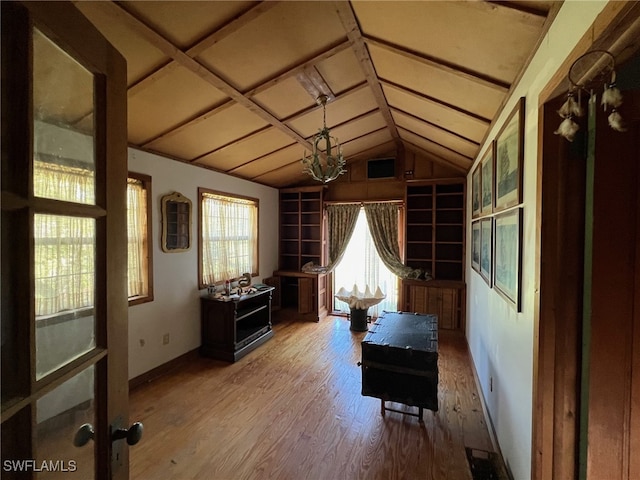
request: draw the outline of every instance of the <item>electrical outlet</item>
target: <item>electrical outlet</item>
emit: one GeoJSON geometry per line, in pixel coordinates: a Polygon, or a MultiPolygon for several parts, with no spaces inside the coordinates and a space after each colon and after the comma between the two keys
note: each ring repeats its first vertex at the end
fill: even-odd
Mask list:
{"type": "Polygon", "coordinates": [[[169,333],[165,333],[163,337],[163,345],[165,345],[169,344],[170,340],[170,336],[169,333]]]}

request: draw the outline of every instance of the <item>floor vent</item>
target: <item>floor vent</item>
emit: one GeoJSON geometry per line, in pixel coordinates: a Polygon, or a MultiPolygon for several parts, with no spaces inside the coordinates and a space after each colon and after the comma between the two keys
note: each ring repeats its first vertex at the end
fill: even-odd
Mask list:
{"type": "Polygon", "coordinates": [[[467,446],[466,450],[466,454],[473,480],[501,480],[504,478],[499,475],[499,470],[496,465],[497,456],[494,452],[490,452],[482,450],[469,448],[467,446]]]}

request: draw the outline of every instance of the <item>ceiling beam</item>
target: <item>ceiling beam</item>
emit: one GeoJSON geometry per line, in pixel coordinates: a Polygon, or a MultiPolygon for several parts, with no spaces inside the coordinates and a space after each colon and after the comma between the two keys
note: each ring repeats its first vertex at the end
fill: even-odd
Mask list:
{"type": "Polygon", "coordinates": [[[432,161],[440,164],[449,168],[452,168],[464,174],[468,173],[469,168],[465,168],[459,165],[425,150],[418,146],[407,140],[403,140],[403,141],[409,149],[427,158],[432,161]]]}
{"type": "MultiPolygon", "coordinates": [[[[145,142],[142,146],[144,148],[153,148],[153,144],[157,141],[166,139],[178,134],[183,131],[235,105],[236,101],[229,100],[206,113],[193,117],[145,142]]],[[[272,127],[272,125],[268,125],[245,135],[233,141],[215,148],[215,149],[201,154],[194,158],[186,161],[194,162],[199,160],[204,157],[225,149],[259,134],[272,127]]],[[[320,108],[316,103],[314,105],[281,120],[285,124],[295,120],[311,112],[316,109],[320,108]]],[[[341,93],[341,98],[347,96],[360,90],[366,86],[366,83],[362,83],[351,88],[341,93]]]]}
{"type": "MultiPolygon", "coordinates": [[[[376,153],[380,151],[383,147],[387,146],[397,147],[396,143],[395,140],[390,140],[377,145],[372,147],[367,148],[354,154],[349,157],[349,162],[357,161],[364,157],[365,158],[370,157],[372,153],[376,153]]],[[[396,156],[397,154],[397,148],[396,149],[396,156]]]]}
{"type": "Polygon", "coordinates": [[[415,136],[437,147],[460,157],[464,160],[468,161],[469,166],[473,163],[474,157],[470,157],[461,153],[460,152],[435,141],[420,134],[405,128],[399,126],[399,131],[403,131],[407,133],[415,136]]]}
{"type": "Polygon", "coordinates": [[[461,135],[460,134],[445,128],[437,124],[428,121],[424,119],[406,111],[395,107],[391,107],[391,111],[398,114],[407,116],[424,124],[428,125],[441,131],[446,134],[453,136],[473,147],[479,148],[480,144],[479,143],[461,135]]]}
{"type": "MultiPolygon", "coordinates": [[[[302,161],[297,159],[294,161],[270,170],[267,170],[259,175],[254,178],[256,178],[273,172],[281,168],[288,167],[300,162],[302,161]]],[[[372,131],[350,140],[347,143],[351,142],[357,139],[360,139],[372,134],[377,133],[386,129],[386,127],[382,127],[382,128],[372,131]]],[[[373,147],[367,147],[366,151],[372,150],[378,148],[382,145],[384,145],[392,143],[397,146],[397,143],[395,139],[393,139],[381,143],[373,147]]],[[[349,160],[350,159],[356,156],[362,155],[363,151],[362,150],[353,155],[349,156],[349,160]]],[[[289,147],[283,147],[284,149],[289,147]]],[[[254,161],[259,159],[255,159],[254,161]]]]}
{"type": "Polygon", "coordinates": [[[298,64],[285,72],[281,73],[258,86],[248,91],[244,92],[245,96],[252,97],[280,83],[287,78],[294,76],[305,70],[306,68],[311,67],[347,49],[351,46],[348,40],[343,40],[319,54],[309,58],[298,64]]]}
{"type": "Polygon", "coordinates": [[[491,119],[486,118],[479,115],[438,99],[416,91],[407,87],[385,79],[380,79],[380,84],[395,89],[414,97],[431,102],[455,111],[468,117],[481,124],[486,127],[491,124],[491,119]]]}
{"type": "MultiPolygon", "coordinates": [[[[315,103],[311,106],[282,119],[283,122],[287,123],[292,122],[310,113],[314,110],[322,108],[321,106],[315,103]]],[[[341,100],[356,92],[368,87],[367,83],[363,82],[352,87],[340,93],[339,100],[341,100]]]]}
{"type": "Polygon", "coordinates": [[[353,50],[376,100],[391,134],[393,138],[399,141],[399,134],[374,67],[360,28],[350,3],[349,1],[336,1],[334,4],[340,19],[346,31],[353,50]]]}
{"type": "Polygon", "coordinates": [[[220,113],[236,104],[236,102],[232,100],[227,100],[203,114],[198,113],[193,117],[189,118],[177,125],[172,126],[167,130],[145,141],[141,146],[145,148],[149,147],[159,140],[164,140],[178,134],[188,128],[198,124],[216,114],[220,113]]]}
{"type": "MultiPolygon", "coordinates": [[[[268,126],[244,136],[234,141],[228,143],[209,152],[203,154],[191,160],[191,162],[199,161],[208,156],[220,152],[237,145],[271,128],[271,126],[268,126]]],[[[359,115],[333,127],[334,129],[340,127],[348,125],[379,112],[377,108],[359,115]]],[[[291,146],[294,143],[290,143],[271,152],[269,152],[261,156],[247,161],[242,164],[235,167],[231,171],[247,165],[251,163],[262,159],[262,158],[282,150],[291,146]]],[[[344,146],[344,142],[340,144],[344,146]]]]}
{"type": "Polygon", "coordinates": [[[265,121],[292,138],[306,149],[312,150],[313,146],[302,137],[262,107],[244,95],[218,75],[188,55],[175,45],[160,34],[120,7],[112,2],[95,2],[115,19],[125,24],[165,54],[204,80],[265,121]]]}
{"type": "Polygon", "coordinates": [[[502,93],[507,93],[511,85],[498,79],[492,78],[488,76],[437,58],[422,54],[386,41],[367,35],[363,36],[366,43],[380,48],[405,58],[419,63],[451,74],[502,93]]]}
{"type": "Polygon", "coordinates": [[[542,24],[549,13],[545,10],[540,9],[527,5],[523,2],[515,1],[502,1],[488,0],[487,3],[498,9],[510,9],[516,12],[520,15],[524,15],[524,17],[528,23],[538,23],[542,24]]]}
{"type": "MultiPolygon", "coordinates": [[[[244,11],[220,28],[206,36],[183,53],[194,58],[226,37],[237,31],[281,2],[275,1],[269,1],[263,2],[244,11]]],[[[128,90],[128,95],[133,96],[144,89],[148,86],[172,71],[180,65],[173,58],[171,61],[161,66],[151,73],[130,86],[128,90]]]]}

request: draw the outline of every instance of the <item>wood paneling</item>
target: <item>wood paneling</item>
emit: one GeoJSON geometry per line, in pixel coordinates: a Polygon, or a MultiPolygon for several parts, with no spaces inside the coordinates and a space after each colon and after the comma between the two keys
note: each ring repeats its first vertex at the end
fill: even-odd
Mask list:
{"type": "Polygon", "coordinates": [[[274,337],[260,348],[234,364],[208,359],[199,359],[133,391],[131,395],[132,417],[145,422],[145,438],[131,450],[131,477],[164,480],[192,478],[239,478],[378,479],[471,480],[464,447],[492,450],[464,338],[450,332],[441,333],[439,340],[439,412],[426,412],[422,425],[416,418],[389,412],[381,417],[379,399],[361,396],[361,372],[356,363],[361,359],[360,342],[366,333],[350,333],[348,320],[340,317],[330,317],[318,324],[282,320],[274,324],[274,337]]]}
{"type": "MultiPolygon", "coordinates": [[[[525,5],[467,2],[453,5],[448,2],[321,2],[218,2],[215,6],[202,2],[165,1],[157,5],[137,2],[75,2],[82,11],[127,58],[129,74],[129,139],[135,146],[182,161],[191,161],[220,147],[241,140],[248,133],[233,127],[246,124],[267,123],[301,147],[310,149],[309,139],[323,123],[315,101],[320,91],[330,94],[326,121],[331,129],[352,122],[365,113],[378,112],[379,122],[345,126],[339,134],[347,159],[359,158],[389,142],[398,151],[417,141],[402,137],[392,111],[393,107],[471,141],[460,152],[455,144],[446,145],[465,157],[474,158],[479,145],[503,102],[548,27],[557,2],[529,2],[525,5]],[[225,102],[246,110],[246,115],[231,122],[225,120],[225,102]],[[411,99],[402,103],[389,97],[388,84],[411,99]],[[219,116],[218,127],[202,132],[204,120],[219,116]],[[369,99],[354,102],[350,91],[361,87],[369,99]],[[375,135],[381,128],[385,135],[375,135]]],[[[198,165],[277,187],[305,185],[305,173],[287,168],[273,169],[267,162],[254,163],[251,168],[233,170],[240,162],[249,163],[278,151],[271,141],[270,146],[251,150],[248,144],[237,143],[238,153],[228,169],[225,162],[203,160],[198,165]]],[[[402,128],[438,144],[442,143],[440,133],[405,120],[402,128]]],[[[471,165],[460,164],[462,172],[471,165]]]]}
{"type": "Polygon", "coordinates": [[[588,382],[588,439],[587,474],[589,479],[631,480],[629,473],[630,460],[639,453],[630,451],[631,419],[631,403],[639,400],[631,398],[634,337],[634,302],[637,290],[634,256],[637,250],[637,219],[638,171],[640,122],[635,122],[624,135],[613,131],[607,125],[606,115],[599,112],[596,134],[595,172],[593,208],[593,249],[591,291],[591,337],[588,382]]]}

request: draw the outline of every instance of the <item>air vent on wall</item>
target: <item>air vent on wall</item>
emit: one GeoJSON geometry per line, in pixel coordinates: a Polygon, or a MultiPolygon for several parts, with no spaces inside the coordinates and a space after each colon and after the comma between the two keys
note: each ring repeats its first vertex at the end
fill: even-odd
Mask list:
{"type": "Polygon", "coordinates": [[[370,179],[395,178],[395,158],[382,158],[380,159],[374,159],[368,160],[367,165],[367,178],[370,179]]]}

